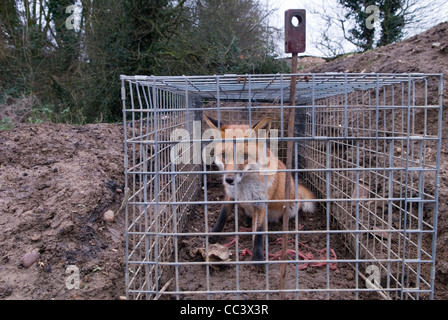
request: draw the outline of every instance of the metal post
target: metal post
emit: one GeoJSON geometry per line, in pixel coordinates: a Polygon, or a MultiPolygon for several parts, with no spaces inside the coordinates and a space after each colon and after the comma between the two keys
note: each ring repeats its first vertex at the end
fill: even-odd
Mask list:
{"type": "MultiPolygon", "coordinates": [[[[290,106],[293,107],[296,103],[296,93],[297,77],[294,75],[297,73],[298,57],[298,52],[304,52],[306,42],[305,33],[306,29],[305,20],[306,14],[305,10],[287,10],[285,13],[285,51],[288,53],[292,53],[291,70],[290,97],[290,106]]],[[[291,206],[289,202],[283,206],[283,229],[284,233],[282,239],[282,243],[281,260],[286,261],[287,241],[287,232],[289,228],[289,211],[291,206]]],[[[291,139],[294,135],[295,119],[295,108],[289,108],[288,129],[287,137],[291,139]]],[[[281,263],[280,274],[280,299],[284,298],[286,271],[286,262],[281,263]]],[[[290,200],[290,183],[289,174],[285,173],[286,177],[285,190],[285,200],[290,200]]],[[[286,165],[286,169],[292,169],[292,156],[291,152],[287,152],[286,165]]],[[[287,150],[293,150],[294,144],[292,140],[288,140],[287,145],[287,150]]]]}

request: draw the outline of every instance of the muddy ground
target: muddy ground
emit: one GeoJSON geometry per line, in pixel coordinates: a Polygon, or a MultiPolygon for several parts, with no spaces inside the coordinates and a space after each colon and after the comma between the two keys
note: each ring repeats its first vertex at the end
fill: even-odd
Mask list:
{"type": "MultiPolygon", "coordinates": [[[[252,265],[241,265],[237,267],[232,263],[237,260],[242,262],[251,261],[252,240],[252,235],[244,235],[245,230],[251,231],[251,222],[247,220],[240,208],[238,215],[238,230],[243,233],[238,239],[238,250],[237,250],[234,236],[220,236],[217,249],[221,253],[226,252],[230,253],[229,264],[207,267],[200,265],[186,265],[179,268],[179,291],[217,291],[222,293],[214,294],[212,299],[242,299],[246,300],[279,299],[279,293],[263,293],[246,292],[240,295],[229,291],[236,290],[238,282],[239,290],[278,290],[280,286],[280,264],[269,264],[267,268],[256,268],[252,265]],[[206,276],[209,272],[209,282],[208,287],[206,276]]],[[[281,299],[307,299],[312,300],[335,299],[356,299],[356,293],[336,290],[340,289],[355,288],[355,270],[347,264],[341,263],[329,263],[328,268],[326,263],[292,264],[287,264],[285,280],[285,289],[304,288],[317,290],[315,292],[286,293],[281,299]],[[331,289],[337,289],[330,292],[317,292],[318,289],[327,289],[327,278],[331,289]]],[[[287,247],[291,259],[295,259],[296,251],[301,254],[300,261],[306,256],[310,259],[326,259],[327,238],[325,234],[310,233],[301,235],[296,238],[291,235],[287,237],[290,242],[287,247]]],[[[302,230],[307,231],[326,230],[326,215],[319,205],[318,211],[314,213],[308,213],[300,212],[297,223],[294,218],[289,221],[289,230],[302,230]]],[[[197,253],[197,248],[205,247],[204,237],[189,237],[181,242],[179,261],[186,262],[204,261],[203,255],[197,253]]],[[[281,221],[269,225],[268,250],[270,262],[280,259],[282,237],[274,232],[283,230],[281,221]]],[[[210,174],[207,178],[207,199],[223,200],[223,192],[222,177],[218,174],[210,174]]],[[[184,231],[193,233],[204,229],[204,206],[196,205],[189,216],[189,223],[184,231]]],[[[337,235],[331,235],[328,240],[330,249],[330,259],[340,259],[347,255],[347,250],[337,235]]],[[[214,225],[221,208],[220,204],[212,204],[208,209],[210,228],[214,225]]],[[[225,226],[223,232],[234,232],[236,228],[235,215],[231,214],[225,226]]],[[[186,294],[179,297],[190,299],[207,299],[207,294],[186,294]]],[[[359,293],[358,299],[378,298],[377,294],[367,293],[359,293]]],[[[167,298],[177,298],[173,295],[167,298]]]]}
{"type": "MultiPolygon", "coordinates": [[[[125,224],[123,211],[119,210],[124,199],[123,152],[123,129],[120,125],[106,124],[95,124],[83,126],[44,123],[40,124],[14,123],[13,128],[0,132],[0,299],[118,299],[125,294],[125,224]],[[65,282],[67,278],[66,270],[69,265],[78,266],[80,274],[80,289],[68,290],[65,282]],[[114,222],[105,222],[102,214],[111,209],[115,214],[114,222]],[[22,259],[29,252],[36,252],[30,262],[22,259]]],[[[397,72],[448,73],[448,23],[444,23],[420,35],[399,43],[363,54],[345,56],[317,66],[303,68],[300,72],[397,72]]],[[[443,128],[443,143],[440,187],[437,259],[435,293],[435,299],[448,299],[448,250],[445,245],[448,240],[448,125],[443,128]]],[[[339,265],[337,271],[332,271],[333,286],[338,287],[353,282],[353,271],[347,266],[339,265]]],[[[310,268],[305,271],[301,281],[310,281],[326,277],[326,268],[310,268]]],[[[324,221],[309,215],[303,215],[298,222],[315,230],[325,227],[324,221]]],[[[325,238],[310,237],[301,240],[316,249],[326,248],[325,238]]],[[[229,283],[234,283],[234,270],[223,268],[221,279],[228,279],[229,283]]],[[[326,294],[314,293],[300,297],[307,299],[326,299],[326,294]]],[[[339,293],[331,298],[340,299],[352,299],[353,293],[339,293]]],[[[334,238],[330,240],[337,254],[343,253],[343,249],[334,238]]],[[[190,217],[199,221],[204,213],[197,207],[190,217]]],[[[185,289],[203,290],[204,286],[199,280],[185,289]]],[[[444,98],[444,119],[448,119],[447,94],[445,89],[444,98]]],[[[254,282],[253,278],[241,278],[242,287],[254,282]]],[[[250,239],[241,238],[241,247],[250,247],[250,239]]],[[[278,269],[274,267],[270,270],[273,279],[278,278],[278,269]]],[[[181,249],[180,256],[188,254],[188,242],[181,249]]],[[[270,239],[274,252],[279,248],[274,239],[270,239]]],[[[260,274],[260,283],[264,286],[266,279],[260,274]]],[[[264,298],[260,294],[242,298],[264,298]]],[[[270,288],[275,289],[278,283],[273,281],[270,288]]],[[[241,276],[246,275],[243,266],[241,276]]],[[[188,276],[193,275],[189,269],[188,276]]]]}
{"type": "Polygon", "coordinates": [[[124,214],[119,212],[114,223],[108,223],[103,220],[105,210],[119,210],[123,197],[123,134],[121,126],[104,124],[78,127],[60,124],[25,124],[0,132],[0,299],[116,299],[125,294],[124,283],[124,214]],[[67,277],[66,270],[69,265],[78,266],[80,277],[80,290],[67,290],[65,283],[67,277]],[[24,267],[23,256],[31,252],[39,253],[37,260],[28,268],[24,267]]]}

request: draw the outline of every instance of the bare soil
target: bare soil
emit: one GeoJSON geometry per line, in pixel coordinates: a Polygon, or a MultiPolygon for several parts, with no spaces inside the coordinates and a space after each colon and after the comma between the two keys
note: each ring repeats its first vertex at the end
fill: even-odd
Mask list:
{"type": "MultiPolygon", "coordinates": [[[[123,129],[121,125],[105,124],[94,124],[80,127],[71,125],[42,123],[44,124],[15,124],[11,130],[0,130],[0,299],[117,299],[125,294],[125,221],[123,211],[118,211],[124,198],[123,139],[123,129]],[[80,290],[69,290],[66,286],[66,268],[72,264],[80,269],[80,290]],[[27,268],[22,260],[25,254],[33,251],[38,252],[38,259],[27,268]],[[115,212],[115,222],[104,222],[103,215],[108,209],[115,212]]],[[[441,73],[448,74],[448,23],[443,23],[422,34],[402,42],[362,54],[353,54],[316,66],[305,66],[300,72],[320,72],[441,73]]],[[[448,248],[444,245],[448,240],[448,148],[445,140],[442,147],[435,299],[448,299],[448,248]]],[[[353,271],[340,263],[337,271],[331,270],[332,286],[343,287],[353,282],[353,271]]],[[[309,268],[302,272],[301,281],[307,282],[308,288],[314,280],[318,287],[326,277],[327,268],[309,268]]],[[[256,274],[242,266],[240,272],[241,287],[258,282],[264,287],[267,279],[261,274],[256,274]]],[[[220,279],[221,283],[211,283],[212,289],[226,284],[235,286],[235,270],[224,267],[214,279],[220,279]]],[[[308,215],[302,215],[298,223],[317,231],[324,226],[324,220],[308,215]]],[[[309,236],[300,240],[314,249],[326,248],[326,237],[309,236]]],[[[196,240],[192,239],[180,248],[180,258],[193,259],[189,253],[189,245],[196,240]]],[[[202,223],[203,209],[198,207],[189,215],[193,222],[202,223]]],[[[185,290],[203,290],[205,285],[200,280],[185,285],[185,290]]],[[[305,299],[326,299],[326,294],[313,293],[300,296],[305,299]]],[[[335,239],[330,239],[331,248],[341,255],[343,250],[335,239]]],[[[341,299],[352,299],[353,293],[338,293],[330,298],[341,299]]],[[[240,248],[250,248],[251,239],[241,237],[240,248]]],[[[181,270],[182,278],[195,277],[194,270],[181,270]]],[[[448,119],[447,94],[445,89],[444,96],[444,119],[448,119]]],[[[271,279],[278,279],[278,267],[271,267],[271,279]]],[[[289,271],[288,286],[294,287],[294,273],[289,271]]],[[[270,247],[274,252],[279,248],[274,239],[269,239],[270,247]]],[[[222,188],[216,184],[215,196],[219,198],[222,188]]],[[[265,298],[264,294],[255,294],[244,298],[265,298]]],[[[443,127],[443,137],[448,139],[448,126],[443,127]]],[[[272,280],[270,288],[275,289],[278,284],[272,280]]],[[[234,226],[234,221],[228,221],[227,228],[234,226]]],[[[215,215],[219,212],[219,208],[214,208],[215,215]]]]}
{"type": "Polygon", "coordinates": [[[107,223],[102,219],[106,210],[119,210],[123,197],[123,129],[117,125],[100,124],[80,127],[60,124],[22,124],[0,133],[0,299],[116,299],[125,294],[124,283],[124,218],[122,213],[117,215],[114,223],[107,223]],[[68,290],[65,283],[67,277],[66,270],[69,265],[78,266],[80,274],[80,290],[68,290]],[[40,254],[38,260],[28,268],[24,267],[22,259],[25,254],[34,251],[40,254]]]}
{"type": "MultiPolygon", "coordinates": [[[[180,291],[217,291],[222,293],[213,294],[213,299],[223,300],[230,299],[258,300],[263,299],[279,299],[279,293],[249,293],[240,294],[227,292],[237,289],[244,290],[280,290],[280,264],[270,264],[266,267],[259,269],[251,265],[244,265],[236,266],[233,261],[251,261],[251,255],[246,252],[252,250],[252,235],[244,235],[244,229],[251,230],[251,222],[246,220],[240,209],[238,216],[238,231],[243,233],[238,239],[238,250],[237,250],[234,236],[221,236],[217,242],[223,247],[229,244],[228,249],[222,248],[230,253],[230,263],[218,266],[190,265],[184,265],[179,268],[179,281],[180,291]],[[207,286],[206,276],[209,272],[209,282],[207,286]]],[[[328,265],[324,263],[304,264],[297,265],[291,263],[286,266],[285,289],[305,288],[320,289],[326,289],[329,281],[329,286],[333,289],[355,288],[355,272],[348,264],[340,263],[328,265]]],[[[326,259],[326,247],[333,249],[336,255],[330,258],[340,259],[347,254],[345,247],[336,234],[328,237],[329,245],[327,247],[327,235],[314,233],[301,235],[296,240],[294,236],[287,237],[294,242],[286,247],[290,250],[297,251],[311,259],[326,259]],[[300,243],[296,249],[295,243],[300,243]]],[[[292,218],[289,223],[289,230],[326,230],[326,213],[319,209],[316,213],[299,213],[297,222],[292,218]]],[[[327,299],[354,299],[356,294],[349,291],[335,291],[329,292],[316,292],[286,293],[282,299],[320,300],[327,299]]],[[[182,241],[179,258],[183,262],[205,261],[203,256],[197,254],[196,249],[205,247],[205,241],[203,237],[190,237],[182,241]]],[[[283,230],[281,221],[277,223],[270,223],[269,228],[268,247],[269,261],[276,261],[275,255],[279,256],[282,248],[281,237],[274,232],[283,230]]],[[[203,206],[197,205],[190,214],[185,232],[193,233],[204,229],[205,214],[203,206]]],[[[207,178],[207,199],[223,200],[223,189],[221,174],[210,174],[207,178]]],[[[209,205],[208,212],[210,228],[214,225],[221,209],[219,204],[209,205]]],[[[229,218],[225,225],[224,232],[235,232],[236,227],[234,212],[229,218]]],[[[180,298],[199,299],[207,299],[206,294],[180,295],[180,298]]],[[[375,294],[367,293],[361,293],[357,298],[379,298],[375,294]]],[[[295,260],[295,252],[291,252],[291,258],[295,260]]]]}

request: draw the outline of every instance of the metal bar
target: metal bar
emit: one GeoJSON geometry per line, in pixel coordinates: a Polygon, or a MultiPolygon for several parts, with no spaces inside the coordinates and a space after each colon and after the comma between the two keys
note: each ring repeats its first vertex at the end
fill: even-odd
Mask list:
{"type": "Polygon", "coordinates": [[[432,252],[433,262],[431,270],[430,278],[431,282],[431,299],[435,298],[434,297],[434,291],[436,268],[436,252],[437,244],[438,210],[439,189],[440,173],[440,164],[441,154],[442,140],[442,136],[443,112],[442,114],[443,106],[443,92],[444,88],[443,75],[440,76],[438,92],[439,98],[439,105],[440,107],[438,121],[438,135],[440,139],[437,145],[437,173],[435,176],[435,188],[434,195],[435,199],[434,208],[433,227],[434,233],[432,241],[432,252]]]}

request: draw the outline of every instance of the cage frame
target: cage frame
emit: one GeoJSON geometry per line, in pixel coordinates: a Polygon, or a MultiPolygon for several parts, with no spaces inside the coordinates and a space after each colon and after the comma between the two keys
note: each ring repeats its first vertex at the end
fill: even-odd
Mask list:
{"type": "MultiPolygon", "coordinates": [[[[337,259],[337,263],[350,263],[355,265],[356,289],[347,287],[346,291],[355,291],[355,299],[359,292],[378,292],[382,298],[390,298],[389,292],[401,293],[396,298],[408,298],[417,299],[424,295],[432,299],[434,295],[434,288],[438,203],[438,192],[442,130],[443,84],[443,74],[394,74],[380,73],[368,74],[338,73],[310,74],[299,74],[184,76],[121,76],[122,89],[123,123],[124,128],[132,127],[138,120],[134,117],[139,114],[162,112],[156,103],[169,103],[171,111],[189,114],[189,120],[200,120],[203,110],[217,111],[219,122],[222,114],[236,109],[232,106],[225,107],[225,103],[231,101],[247,102],[248,122],[252,125],[251,113],[269,108],[281,113],[280,141],[294,141],[296,164],[301,143],[322,143],[329,151],[332,141],[354,141],[359,152],[362,140],[390,143],[388,159],[395,158],[392,151],[395,141],[406,141],[407,147],[416,141],[433,141],[436,145],[434,166],[426,170],[409,168],[409,153],[405,166],[388,171],[389,178],[393,171],[404,170],[406,184],[409,172],[415,170],[420,174],[434,172],[434,192],[432,200],[412,199],[405,190],[404,197],[396,198],[392,195],[379,201],[388,201],[389,211],[394,201],[404,201],[404,215],[406,220],[408,213],[406,206],[418,203],[420,212],[427,201],[433,204],[433,221],[425,231],[406,230],[406,221],[402,233],[432,234],[431,252],[429,261],[419,258],[409,262],[418,264],[417,278],[420,279],[421,264],[431,264],[428,279],[424,279],[427,289],[423,290],[408,288],[380,288],[371,283],[371,288],[361,288],[357,279],[367,277],[359,269],[361,263],[377,263],[382,261],[374,257],[367,259],[359,259],[359,248],[355,250],[355,258],[337,259]],[[388,86],[393,89],[395,85],[408,85],[403,90],[402,104],[387,106],[393,110],[407,110],[407,125],[414,110],[423,109],[426,121],[428,110],[436,110],[438,114],[437,133],[428,135],[426,124],[423,134],[409,134],[405,136],[381,137],[378,133],[373,137],[351,137],[347,125],[339,136],[318,135],[315,120],[309,124],[310,136],[287,137],[284,116],[289,108],[294,108],[299,119],[307,114],[313,119],[328,106],[319,102],[338,97],[339,102],[326,103],[338,107],[342,123],[349,123],[350,94],[357,92],[374,92],[374,102],[370,101],[370,107],[376,114],[375,123],[379,126],[379,111],[385,111],[380,100],[386,101],[386,94],[380,91],[388,86]],[[435,78],[435,84],[438,95],[438,104],[429,104],[426,100],[422,106],[415,105],[415,82],[424,82],[424,100],[428,99],[428,82],[429,78],[435,78]],[[297,99],[293,107],[289,105],[289,84],[292,76],[297,76],[297,99]],[[204,101],[216,101],[216,107],[204,108],[204,101]],[[148,97],[142,97],[138,87],[148,88],[148,97]],[[135,102],[133,86],[138,94],[139,106],[135,102]],[[264,102],[271,102],[279,106],[259,106],[264,102]],[[146,103],[145,109],[142,101],[146,103]]],[[[172,165],[170,171],[157,173],[158,167],[156,162],[154,170],[135,170],[139,165],[130,166],[128,151],[138,145],[142,148],[152,146],[156,155],[160,146],[174,144],[154,127],[154,139],[144,140],[150,136],[143,133],[141,124],[139,136],[128,137],[126,128],[124,132],[126,190],[130,189],[130,182],[133,178],[134,185],[126,206],[126,281],[127,297],[156,299],[167,292],[167,288],[174,283],[174,289],[168,293],[178,298],[182,295],[202,293],[208,298],[221,293],[235,294],[239,298],[246,293],[277,294],[279,289],[269,289],[269,280],[265,290],[252,290],[237,288],[230,290],[212,290],[208,285],[205,290],[190,292],[179,289],[178,274],[163,286],[156,280],[152,288],[132,290],[129,285],[134,279],[129,267],[135,263],[148,270],[150,266],[155,266],[155,280],[160,278],[157,272],[159,266],[173,266],[176,270],[179,266],[192,264],[205,266],[208,281],[211,265],[227,265],[229,262],[180,262],[178,257],[179,245],[177,238],[181,233],[182,237],[211,236],[209,231],[186,233],[174,231],[170,232],[130,232],[130,206],[139,204],[132,201],[136,194],[135,177],[139,175],[146,180],[150,172],[160,177],[171,176],[171,183],[178,172],[172,165]],[[173,246],[174,262],[152,261],[146,251],[141,261],[130,261],[132,254],[129,244],[131,234],[147,238],[153,236],[156,242],[159,237],[171,237],[175,239],[173,246]]],[[[327,240],[326,259],[309,260],[310,263],[326,263],[327,274],[330,274],[330,263],[335,262],[331,259],[329,249],[330,235],[353,234],[358,244],[361,236],[371,234],[373,230],[334,230],[330,229],[331,209],[334,202],[349,202],[359,206],[359,201],[365,200],[360,197],[359,176],[363,171],[368,171],[373,168],[356,168],[357,192],[351,200],[335,198],[317,199],[325,203],[327,230],[287,231],[289,235],[325,233],[327,240]]],[[[155,212],[168,206],[186,206],[203,205],[207,213],[207,206],[226,203],[222,201],[210,201],[205,197],[204,201],[160,201],[159,197],[153,204],[155,212]]],[[[406,258],[398,256],[393,260],[390,256],[382,260],[386,263],[403,263],[401,278],[392,280],[404,283],[406,258]]],[[[203,175],[202,184],[207,194],[207,171],[204,164],[190,171],[190,175],[203,175]]],[[[283,170],[294,175],[315,172],[316,168],[299,168],[283,170]]],[[[315,289],[311,291],[327,293],[330,297],[330,291],[345,291],[341,288],[335,289],[328,286],[324,289],[315,289]]],[[[317,169],[328,177],[336,170],[330,167],[317,169]]],[[[202,145],[208,141],[194,136],[189,142],[202,145]]],[[[309,288],[283,290],[292,293],[309,292],[309,288]]],[[[387,233],[399,233],[400,230],[384,228],[376,231],[387,233]]],[[[236,230],[232,232],[221,232],[222,236],[237,236],[241,233],[236,230]]],[[[232,265],[248,265],[251,261],[232,261],[232,265]]],[[[289,259],[268,262],[272,264],[289,263],[289,259]]],[[[184,223],[174,217],[174,230],[178,228],[177,223],[184,223]]],[[[253,231],[245,233],[251,235],[270,233],[253,231]]],[[[331,163],[331,155],[327,152],[326,157],[327,165],[331,163]]],[[[205,225],[209,225],[208,214],[204,215],[205,225]]],[[[283,231],[275,231],[279,236],[283,231]]],[[[388,276],[388,284],[392,278],[388,276]]],[[[359,213],[359,207],[354,211],[359,213]]],[[[219,174],[224,172],[214,171],[219,174]]]]}

